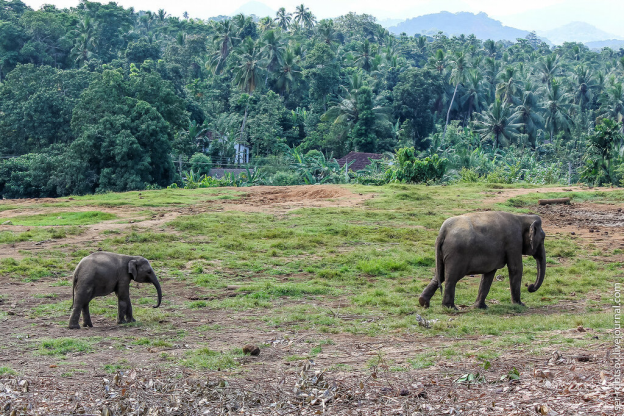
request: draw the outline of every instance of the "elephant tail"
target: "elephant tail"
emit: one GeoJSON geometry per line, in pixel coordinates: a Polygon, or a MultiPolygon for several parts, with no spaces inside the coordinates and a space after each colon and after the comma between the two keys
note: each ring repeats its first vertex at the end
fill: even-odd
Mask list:
{"type": "Polygon", "coordinates": [[[77,273],[74,273],[73,277],[72,278],[72,304],[70,308],[70,310],[72,310],[74,305],[74,296],[76,280],[77,280],[76,277],[77,273]]]}
{"type": "Polygon", "coordinates": [[[442,284],[445,279],[443,254],[442,251],[442,247],[444,240],[443,236],[440,234],[436,240],[435,246],[436,250],[435,255],[436,264],[435,273],[435,277],[437,281],[440,292],[443,293],[443,289],[442,284]]]}

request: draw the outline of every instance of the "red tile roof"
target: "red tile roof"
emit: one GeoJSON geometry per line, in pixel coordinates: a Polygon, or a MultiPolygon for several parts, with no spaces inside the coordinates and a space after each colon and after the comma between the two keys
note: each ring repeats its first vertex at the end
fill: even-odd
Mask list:
{"type": "Polygon", "coordinates": [[[345,156],[337,161],[337,162],[342,168],[346,163],[354,161],[349,167],[349,170],[356,171],[363,169],[371,163],[370,159],[374,160],[383,158],[383,154],[370,153],[356,152],[351,152],[345,156]]]}

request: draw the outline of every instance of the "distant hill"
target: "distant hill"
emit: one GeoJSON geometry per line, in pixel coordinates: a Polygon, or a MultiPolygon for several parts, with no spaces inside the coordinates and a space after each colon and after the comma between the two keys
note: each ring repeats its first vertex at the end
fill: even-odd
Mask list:
{"type": "Polygon", "coordinates": [[[542,31],[538,32],[539,35],[546,37],[552,42],[557,45],[561,45],[565,42],[579,42],[584,43],[589,42],[602,41],[612,39],[618,39],[618,36],[601,30],[590,24],[583,22],[576,21],[557,28],[552,30],[542,31]]]}
{"type": "Polygon", "coordinates": [[[256,1],[251,1],[241,6],[232,13],[232,16],[239,14],[243,14],[249,16],[253,14],[259,18],[268,17],[275,17],[276,11],[272,9],[268,6],[260,2],[256,1]]]}
{"type": "Polygon", "coordinates": [[[387,28],[391,32],[397,34],[404,32],[411,36],[417,34],[432,34],[441,31],[450,36],[463,34],[467,36],[473,34],[480,39],[505,40],[514,41],[518,38],[524,38],[530,33],[527,31],[505,26],[501,22],[491,18],[484,12],[476,14],[465,12],[454,13],[444,12],[440,13],[430,14],[409,19],[397,25],[387,28]]]}
{"type": "Polygon", "coordinates": [[[398,25],[400,23],[405,21],[405,19],[395,19],[390,18],[386,19],[378,20],[377,24],[378,22],[382,27],[387,28],[398,25]]]}
{"type": "Polygon", "coordinates": [[[614,50],[618,50],[624,47],[624,40],[611,39],[607,40],[589,42],[585,42],[586,46],[591,49],[601,49],[605,47],[608,47],[614,50]]]}

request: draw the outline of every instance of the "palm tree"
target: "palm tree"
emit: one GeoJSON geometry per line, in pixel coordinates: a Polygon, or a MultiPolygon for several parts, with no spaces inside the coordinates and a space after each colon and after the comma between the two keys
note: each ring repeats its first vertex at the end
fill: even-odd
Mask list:
{"type": "Polygon", "coordinates": [[[213,36],[213,40],[218,50],[215,52],[211,61],[211,64],[214,69],[215,74],[220,72],[224,68],[226,60],[231,52],[233,47],[233,43],[236,38],[234,32],[235,32],[235,28],[231,20],[224,20],[216,24],[215,31],[215,35],[213,36]]]}
{"type": "Polygon", "coordinates": [[[574,103],[580,106],[581,111],[585,110],[586,105],[590,104],[593,100],[593,91],[597,85],[594,79],[591,69],[582,64],[576,67],[572,76],[572,81],[574,88],[574,103]]]}
{"type": "Polygon", "coordinates": [[[299,59],[291,49],[287,48],[284,53],[276,82],[276,86],[282,95],[286,92],[289,92],[296,80],[301,77],[301,71],[298,65],[299,59]]]}
{"type": "Polygon", "coordinates": [[[78,22],[77,26],[74,32],[77,35],[75,44],[71,52],[75,57],[75,62],[79,66],[91,57],[97,48],[97,43],[95,34],[96,30],[96,25],[89,15],[84,15],[78,22]]]}
{"type": "Polygon", "coordinates": [[[490,107],[488,111],[477,113],[477,119],[475,122],[475,132],[478,133],[483,141],[492,140],[494,147],[506,147],[510,145],[513,140],[517,137],[518,133],[519,124],[514,124],[511,119],[511,113],[509,104],[497,99],[490,107]]]}
{"type": "Polygon", "coordinates": [[[164,20],[170,15],[163,9],[159,9],[156,16],[161,23],[164,23],[164,20]]]}
{"type": "Polygon", "coordinates": [[[559,56],[555,54],[552,54],[547,56],[543,59],[538,62],[536,68],[538,73],[541,78],[542,83],[546,83],[549,88],[552,81],[555,77],[559,71],[560,67],[560,60],[559,56]]]}
{"type": "MultiPolygon", "coordinates": [[[[359,119],[360,113],[358,107],[358,102],[357,97],[359,90],[363,85],[360,77],[355,74],[350,80],[350,84],[349,88],[345,88],[346,94],[345,98],[340,98],[337,103],[328,109],[326,113],[321,118],[322,121],[332,121],[339,129],[339,138],[347,137],[359,119]]],[[[389,108],[380,106],[376,106],[372,109],[376,122],[388,122],[388,114],[389,108]]]]}
{"type": "Polygon", "coordinates": [[[365,40],[362,45],[360,51],[355,55],[356,59],[355,58],[355,63],[367,72],[370,72],[373,62],[374,57],[371,48],[370,42],[367,40],[365,40]]]}
{"type": "Polygon", "coordinates": [[[451,64],[453,68],[451,72],[451,78],[450,76],[451,83],[455,84],[455,88],[453,94],[447,113],[446,121],[443,136],[444,141],[450,116],[451,109],[457,92],[458,86],[465,81],[468,68],[468,64],[465,56],[463,52],[457,52],[451,60],[451,64]]]}
{"type": "Polygon", "coordinates": [[[273,20],[269,17],[263,17],[258,23],[258,28],[260,29],[261,33],[265,33],[276,28],[276,26],[273,20]]]}
{"type": "Polygon", "coordinates": [[[437,72],[441,74],[445,68],[446,64],[446,59],[444,51],[442,49],[438,49],[436,52],[435,56],[430,58],[429,63],[430,66],[434,68],[437,72]]]}
{"type": "Polygon", "coordinates": [[[287,31],[291,24],[292,18],[290,13],[287,13],[284,7],[281,7],[276,14],[276,18],[274,20],[277,24],[282,30],[287,31]]]}
{"type": "Polygon", "coordinates": [[[616,82],[614,77],[609,82],[610,85],[606,87],[604,92],[599,99],[601,105],[600,110],[600,114],[604,116],[612,119],[618,122],[622,122],[624,119],[624,87],[622,82],[616,82]]]}
{"type": "Polygon", "coordinates": [[[317,27],[317,32],[318,36],[322,39],[322,41],[329,45],[331,45],[336,39],[336,33],[333,20],[329,19],[323,19],[317,27]]]}
{"type": "Polygon", "coordinates": [[[416,42],[415,46],[421,54],[424,50],[426,46],[427,40],[426,36],[420,36],[416,37],[416,42]]]}
{"type": "Polygon", "coordinates": [[[285,49],[279,32],[273,30],[269,30],[263,35],[264,44],[261,49],[261,53],[267,63],[267,71],[265,81],[265,86],[267,85],[269,73],[274,72],[282,63],[282,59],[285,49]]]}
{"type": "Polygon", "coordinates": [[[488,101],[487,99],[488,104],[493,103],[496,97],[495,90],[497,83],[497,78],[499,74],[501,63],[490,57],[486,57],[484,61],[484,70],[483,70],[485,78],[488,83],[489,88],[488,101]]]}
{"type": "Polygon", "coordinates": [[[552,140],[555,134],[561,131],[570,131],[573,124],[572,118],[570,115],[570,104],[571,98],[569,93],[563,93],[562,86],[558,80],[554,78],[551,81],[550,86],[546,89],[545,116],[545,124],[550,133],[550,139],[552,140]]]}
{"type": "Polygon", "coordinates": [[[540,105],[539,98],[531,81],[527,80],[525,83],[522,102],[515,108],[515,111],[512,116],[512,123],[516,123],[520,124],[522,133],[527,135],[530,143],[535,147],[538,129],[543,128],[544,124],[544,119],[541,114],[543,113],[544,108],[540,105]]]}
{"type": "Polygon", "coordinates": [[[477,69],[469,69],[466,76],[465,89],[463,94],[459,99],[462,108],[466,108],[467,114],[467,119],[471,119],[474,111],[479,112],[488,104],[486,99],[487,93],[486,87],[484,85],[485,81],[482,72],[477,69]]]}
{"type": "Polygon", "coordinates": [[[297,6],[294,14],[294,22],[300,26],[304,27],[304,28],[308,29],[314,26],[316,20],[314,16],[307,7],[306,8],[304,4],[300,4],[302,5],[297,6]]]}
{"type": "Polygon", "coordinates": [[[516,69],[508,65],[502,72],[498,74],[498,78],[501,82],[497,84],[496,93],[496,98],[503,100],[509,104],[513,104],[515,98],[520,92],[520,83],[517,79],[516,74],[516,69]]]}
{"type": "MultiPolygon", "coordinates": [[[[264,70],[265,63],[262,57],[261,48],[252,39],[247,37],[235,52],[236,56],[236,61],[233,67],[234,75],[234,84],[245,93],[252,95],[261,80],[262,71],[264,70]]],[[[244,137],[244,130],[248,113],[248,101],[247,103],[241,129],[241,135],[240,140],[243,141],[244,137]]]]}
{"type": "Polygon", "coordinates": [[[494,58],[496,55],[497,51],[497,47],[495,41],[488,39],[483,44],[484,50],[485,50],[488,57],[490,57],[494,58]]]}

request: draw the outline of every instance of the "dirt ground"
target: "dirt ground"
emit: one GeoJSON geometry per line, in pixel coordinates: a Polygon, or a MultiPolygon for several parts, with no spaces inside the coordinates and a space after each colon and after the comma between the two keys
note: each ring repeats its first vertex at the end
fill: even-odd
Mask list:
{"type": "MultiPolygon", "coordinates": [[[[94,353],[70,353],[65,360],[31,354],[31,340],[72,336],[55,318],[33,317],[28,312],[45,301],[42,296],[54,296],[55,301],[71,299],[71,288],[53,286],[45,279],[31,284],[0,276],[0,332],[3,346],[0,364],[18,371],[19,375],[0,374],[0,411],[7,415],[76,415],[190,415],[201,414],[308,415],[319,414],[342,415],[602,415],[623,414],[615,412],[613,383],[607,379],[613,368],[609,338],[602,336],[583,349],[532,354],[530,348],[508,351],[485,369],[470,363],[444,359],[425,369],[396,372],[392,367],[405,365],[407,356],[453,345],[454,339],[389,334],[378,338],[345,334],[332,334],[333,345],[328,345],[312,360],[289,362],[286,357],[309,352],[310,345],[327,338],[323,334],[280,331],[269,333],[258,328],[252,313],[219,311],[189,310],[184,316],[175,316],[161,322],[170,328],[172,341],[179,330],[215,324],[223,328],[216,339],[210,332],[186,337],[169,347],[144,347],[123,340],[153,336],[148,328],[115,326],[107,317],[92,315],[94,328],[84,329],[87,338],[105,337],[94,353]],[[242,366],[233,371],[199,371],[181,367],[163,367],[163,354],[181,357],[199,343],[208,341],[214,351],[244,344],[268,344],[257,357],[241,357],[242,366]],[[457,375],[478,373],[484,382],[504,378],[512,366],[519,366],[520,380],[508,380],[504,383],[456,383],[457,375]],[[102,370],[102,363],[118,363],[118,349],[132,350],[122,369],[113,373],[102,370]],[[78,362],[85,371],[62,377],[64,366],[78,362]],[[378,356],[377,365],[363,366],[378,356]]],[[[106,237],[104,230],[124,230],[134,226],[157,229],[180,215],[227,210],[280,213],[304,207],[355,207],[376,196],[372,193],[358,194],[337,186],[313,186],[305,187],[248,187],[239,200],[220,200],[190,207],[150,208],[156,214],[146,219],[141,217],[143,209],[124,207],[29,208],[42,204],[43,200],[21,200],[17,210],[0,211],[0,223],[19,215],[66,211],[95,210],[114,213],[118,218],[89,226],[79,235],[51,241],[18,243],[0,246],[0,258],[16,258],[42,250],[66,250],[78,246],[93,246],[106,237]],[[142,221],[136,224],[119,220],[142,221]]],[[[576,204],[537,207],[546,233],[566,235],[580,243],[606,249],[624,247],[624,205],[576,204]]],[[[190,289],[182,282],[170,281],[166,295],[175,302],[221,298],[236,296],[231,290],[190,289]]],[[[491,204],[527,193],[578,190],[572,187],[555,188],[499,190],[487,200],[491,204]]],[[[592,328],[580,328],[566,331],[567,338],[585,337],[592,328]]],[[[26,226],[0,225],[0,230],[26,231],[26,226]]],[[[152,295],[148,287],[132,290],[137,293],[152,295]]],[[[576,308],[573,301],[564,307],[576,308]]]]}

